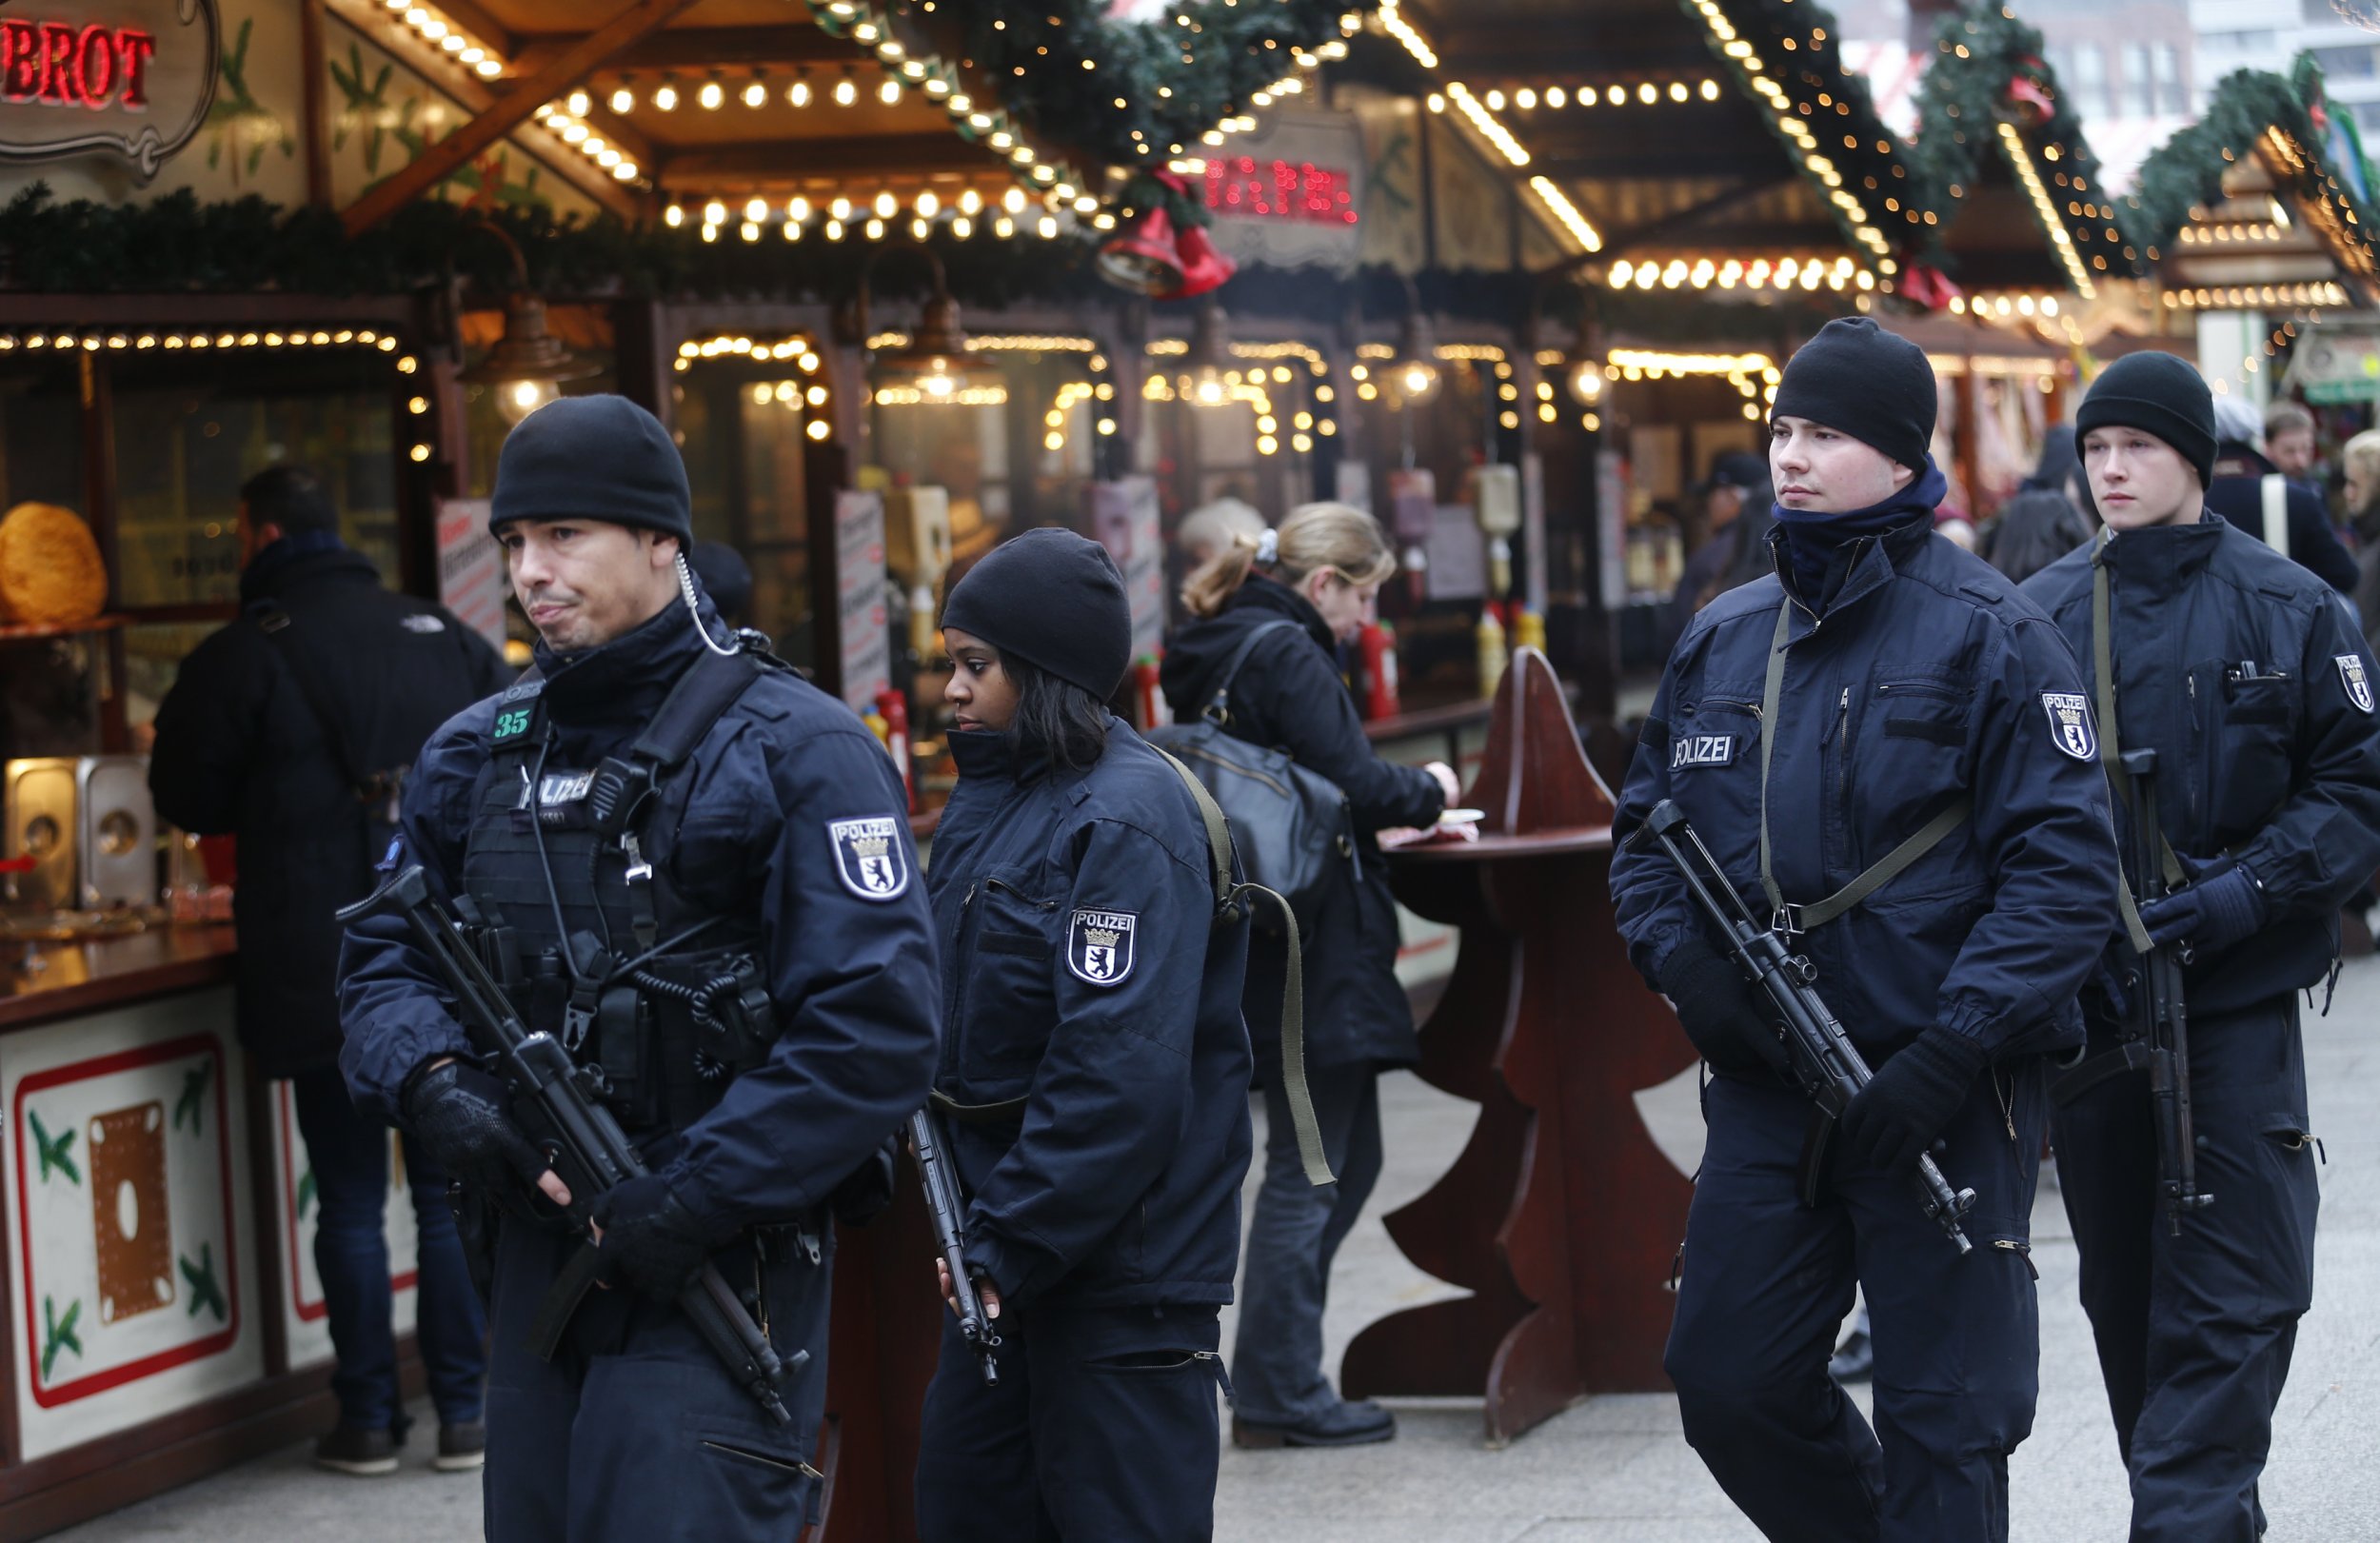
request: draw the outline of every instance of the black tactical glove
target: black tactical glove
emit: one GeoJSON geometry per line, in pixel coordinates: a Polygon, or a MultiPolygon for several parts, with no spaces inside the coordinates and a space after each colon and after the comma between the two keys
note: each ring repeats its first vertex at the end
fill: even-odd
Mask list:
{"type": "Polygon", "coordinates": [[[1927,1031],[1886,1061],[1847,1106],[1839,1122],[1846,1154],[1854,1162],[1882,1171],[1911,1170],[1938,1138],[1964,1101],[1988,1056],[1973,1039],[1939,1026],[1927,1031]]]}
{"type": "Polygon", "coordinates": [[[458,1059],[412,1076],[402,1098],[407,1125],[449,1177],[483,1194],[514,1205],[524,1201],[523,1189],[534,1194],[539,1177],[549,1164],[508,1117],[506,1088],[498,1078],[458,1059]]]}
{"type": "Polygon", "coordinates": [[[711,1249],[696,1220],[659,1176],[648,1173],[629,1179],[605,1194],[594,1206],[593,1220],[602,1233],[600,1251],[606,1276],[649,1296],[672,1301],[691,1283],[709,1258],[711,1249]]]}
{"type": "Polygon", "coordinates": [[[1766,995],[1746,980],[1738,967],[1698,938],[1691,937],[1676,946],[1662,966],[1659,988],[1669,998],[1689,1039],[1715,1073],[1754,1079],[1784,1065],[1784,1049],[1771,1028],[1766,995]]]}

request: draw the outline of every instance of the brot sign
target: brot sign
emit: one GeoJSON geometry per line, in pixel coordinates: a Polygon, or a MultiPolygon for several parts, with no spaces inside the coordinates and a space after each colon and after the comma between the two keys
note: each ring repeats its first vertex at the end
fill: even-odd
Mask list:
{"type": "Polygon", "coordinates": [[[49,0],[0,20],[0,160],[37,161],[100,153],[129,161],[144,182],[190,140],[207,118],[217,78],[219,36],[215,0],[49,0]]]}

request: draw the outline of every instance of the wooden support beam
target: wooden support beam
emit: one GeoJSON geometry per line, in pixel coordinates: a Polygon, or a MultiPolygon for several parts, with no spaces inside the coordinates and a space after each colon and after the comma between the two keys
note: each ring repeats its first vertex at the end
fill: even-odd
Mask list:
{"type": "Polygon", "coordinates": [[[673,152],[656,168],[655,183],[664,192],[710,191],[724,184],[798,187],[806,183],[844,182],[855,176],[923,176],[943,172],[960,172],[1005,186],[1013,169],[1003,158],[945,132],[825,139],[747,141],[710,145],[673,152]]]}
{"type": "Polygon", "coordinates": [[[697,0],[634,0],[604,26],[506,90],[490,107],[451,134],[426,148],[422,155],[364,195],[343,214],[343,222],[349,236],[363,232],[423,194],[531,117],[539,106],[574,86],[618,51],[645,37],[695,4],[697,0]]]}
{"type": "Polygon", "coordinates": [[[333,205],[330,138],[325,84],[326,74],[323,0],[300,0],[299,17],[301,85],[301,143],[308,205],[327,209],[333,205]]]}
{"type": "MultiPolygon", "coordinates": [[[[604,73],[720,70],[742,72],[762,67],[826,64],[873,65],[873,56],[857,45],[836,37],[808,23],[773,25],[680,28],[651,35],[613,54],[603,65],[604,73]]],[[[518,51],[507,56],[514,73],[530,73],[583,41],[582,35],[556,33],[522,37],[518,51]]]]}

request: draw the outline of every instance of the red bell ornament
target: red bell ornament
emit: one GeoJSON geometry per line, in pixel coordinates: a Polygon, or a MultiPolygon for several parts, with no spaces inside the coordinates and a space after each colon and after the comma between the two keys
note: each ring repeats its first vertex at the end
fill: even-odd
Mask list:
{"type": "Polygon", "coordinates": [[[1204,294],[1220,287],[1234,276],[1238,267],[1233,261],[1217,249],[1204,227],[1184,227],[1176,238],[1175,254],[1179,262],[1180,276],[1178,286],[1161,298],[1187,298],[1204,294]]]}
{"type": "Polygon", "coordinates": [[[1101,277],[1124,289],[1150,297],[1164,297],[1181,292],[1178,287],[1183,282],[1183,266],[1176,251],[1177,237],[1167,211],[1161,206],[1149,208],[1129,229],[1107,242],[1101,247],[1097,260],[1101,277]]]}

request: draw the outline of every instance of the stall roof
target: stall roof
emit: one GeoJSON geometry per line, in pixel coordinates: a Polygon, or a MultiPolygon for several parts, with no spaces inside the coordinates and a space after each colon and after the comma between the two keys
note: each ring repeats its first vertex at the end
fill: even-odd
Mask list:
{"type": "Polygon", "coordinates": [[[1437,105],[1495,148],[1547,208],[1583,266],[1601,267],[1612,286],[1644,288],[1892,287],[1902,251],[1934,218],[1899,147],[1876,117],[1863,81],[1843,67],[1832,16],[1807,0],[1418,0],[1382,6],[1382,22],[1430,71],[1437,105]]]}
{"type": "Polygon", "coordinates": [[[2155,265],[2160,305],[2169,311],[2200,308],[2301,312],[2380,304],[2380,264],[2375,264],[2373,210],[2362,193],[2364,168],[2342,164],[2322,102],[2320,72],[2310,56],[2301,56],[2291,78],[2252,69],[2235,72],[2219,84],[2199,122],[2178,133],[2142,165],[2138,188],[2123,207],[2124,223],[2155,265]]]}
{"type": "Polygon", "coordinates": [[[2046,62],[2042,35],[2004,6],[1970,5],[1939,22],[1933,59],[1917,94],[1918,126],[1911,155],[1944,198],[1946,220],[1934,234],[1934,251],[1944,271],[1963,290],[2032,296],[2061,292],[2094,299],[2101,287],[2138,278],[2146,271],[2139,246],[2120,227],[2112,192],[2053,71],[2046,62]]]}

